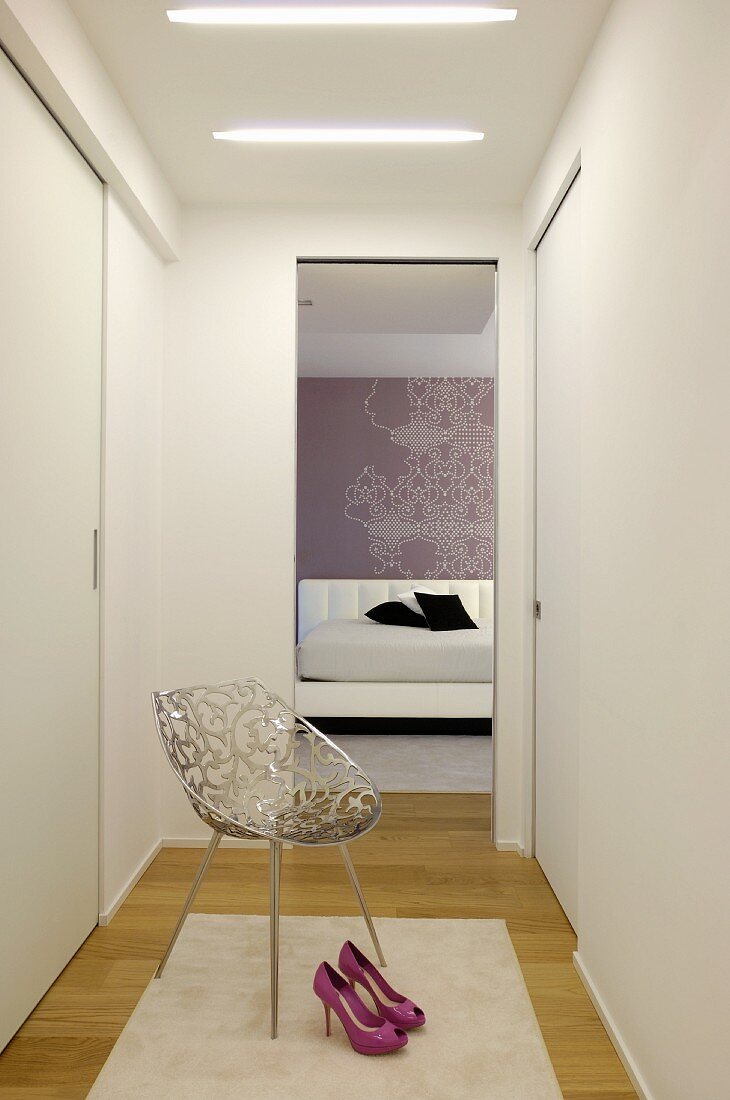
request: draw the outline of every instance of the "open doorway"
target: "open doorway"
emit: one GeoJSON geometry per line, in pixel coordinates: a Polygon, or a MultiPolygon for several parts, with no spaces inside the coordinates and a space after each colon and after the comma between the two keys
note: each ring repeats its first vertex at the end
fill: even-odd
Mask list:
{"type": "Polygon", "coordinates": [[[492,784],[495,462],[496,266],[489,262],[308,260],[298,263],[297,597],[296,708],[332,737],[365,768],[382,791],[491,792],[492,784]]]}

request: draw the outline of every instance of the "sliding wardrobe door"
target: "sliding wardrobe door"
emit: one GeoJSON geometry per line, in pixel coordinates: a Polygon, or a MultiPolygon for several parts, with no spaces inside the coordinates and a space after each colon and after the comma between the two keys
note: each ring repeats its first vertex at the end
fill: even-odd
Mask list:
{"type": "Polygon", "coordinates": [[[578,863],[579,671],[580,398],[580,179],[578,175],[537,248],[537,340],[536,593],[541,613],[536,625],[536,760],[535,853],[569,920],[577,929],[578,863]]]}
{"type": "Polygon", "coordinates": [[[2,373],[0,408],[0,622],[0,766],[3,770],[0,812],[0,1048],[5,1045],[98,921],[98,746],[99,608],[96,562],[99,526],[103,196],[100,181],[4,55],[0,53],[0,358],[2,373]]]}

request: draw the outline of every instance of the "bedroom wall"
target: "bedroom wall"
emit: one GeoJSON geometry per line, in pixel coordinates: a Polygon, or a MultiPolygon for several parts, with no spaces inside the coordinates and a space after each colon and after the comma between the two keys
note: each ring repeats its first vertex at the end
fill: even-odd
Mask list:
{"type": "Polygon", "coordinates": [[[365,376],[400,377],[415,373],[425,376],[470,377],[477,374],[494,378],[496,371],[497,350],[496,329],[496,315],[492,311],[481,333],[379,333],[371,332],[319,333],[298,331],[298,377],[360,377],[365,376]]]}
{"type": "Polygon", "coordinates": [[[106,233],[105,415],[104,422],[102,581],[101,740],[101,864],[100,912],[106,919],[151,854],[158,848],[161,832],[161,799],[160,772],[164,759],[154,731],[149,693],[161,684],[161,444],[164,296],[165,267],[115,195],[107,192],[106,233]]]}
{"type": "Polygon", "coordinates": [[[493,523],[494,385],[493,378],[311,378],[299,378],[297,438],[297,578],[456,577],[493,578],[493,523]]]}
{"type": "Polygon", "coordinates": [[[581,629],[579,960],[645,1096],[660,1100],[715,1100],[730,1093],[728,914],[730,910],[730,878],[727,873],[727,809],[730,786],[730,715],[729,640],[730,448],[728,444],[730,301],[730,153],[730,7],[725,0],[704,0],[690,5],[659,0],[616,0],[525,203],[526,243],[530,241],[576,154],[581,153],[583,265],[582,505],[580,589],[581,629]]]}
{"type": "MultiPolygon", "coordinates": [[[[520,209],[509,207],[372,206],[185,208],[181,262],[169,269],[164,402],[163,681],[169,686],[255,673],[286,697],[293,695],[295,632],[295,568],[296,277],[298,256],[499,257],[500,377],[497,416],[500,441],[497,536],[499,542],[497,746],[497,838],[516,847],[524,842],[522,754],[530,725],[525,703],[531,633],[531,592],[524,540],[526,526],[523,321],[523,275],[520,209]]],[[[165,775],[163,834],[169,838],[204,838],[205,832],[170,776],[165,775]]]]}

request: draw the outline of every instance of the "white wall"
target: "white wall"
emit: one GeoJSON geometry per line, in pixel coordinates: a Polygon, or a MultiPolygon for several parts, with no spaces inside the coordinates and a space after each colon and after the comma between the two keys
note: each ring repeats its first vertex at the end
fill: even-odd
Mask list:
{"type": "Polygon", "coordinates": [[[725,0],[700,0],[691,4],[662,0],[616,0],[525,204],[526,241],[530,240],[577,151],[582,157],[583,298],[581,614],[582,623],[579,958],[646,1091],[657,1100],[717,1100],[730,1094],[728,799],[730,788],[730,570],[730,448],[728,441],[730,314],[730,144],[730,7],[725,0]]]}
{"type": "Polygon", "coordinates": [[[65,0],[0,0],[0,41],[108,185],[106,280],[106,379],[103,563],[101,763],[101,856],[99,902],[102,919],[107,919],[160,837],[160,751],[154,737],[148,695],[160,682],[160,533],[163,292],[164,266],[160,258],[172,259],[178,246],[179,203],[65,0]]]}
{"type": "Polygon", "coordinates": [[[314,333],[300,334],[298,372],[300,377],[403,377],[407,376],[434,377],[494,377],[496,370],[496,317],[492,312],[481,334],[449,333],[314,333]]]}
{"type": "MultiPolygon", "coordinates": [[[[498,558],[497,837],[516,846],[523,843],[522,758],[528,719],[524,704],[531,632],[529,580],[525,563],[523,285],[520,211],[516,208],[413,208],[373,207],[189,208],[184,211],[182,262],[169,270],[164,417],[163,681],[169,687],[254,673],[285,696],[293,697],[294,625],[294,533],[296,293],[297,256],[495,257],[499,259],[500,377],[498,383],[498,558]]],[[[164,795],[163,835],[176,839],[205,833],[170,776],[164,795]]]]}
{"type": "Polygon", "coordinates": [[[160,777],[163,757],[154,729],[149,693],[160,686],[161,582],[161,441],[164,299],[164,266],[114,194],[108,194],[105,360],[105,425],[103,486],[102,733],[102,872],[100,912],[107,915],[160,840],[160,777]]]}
{"type": "Polygon", "coordinates": [[[116,192],[160,254],[169,260],[177,254],[180,215],[178,201],[71,9],[65,0],[0,0],[0,41],[35,87],[98,173],[116,192]]]}

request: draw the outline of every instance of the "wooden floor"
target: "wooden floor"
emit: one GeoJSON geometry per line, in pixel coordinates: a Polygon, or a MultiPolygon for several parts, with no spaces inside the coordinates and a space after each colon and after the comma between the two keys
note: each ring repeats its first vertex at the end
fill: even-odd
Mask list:
{"type": "MultiPolygon", "coordinates": [[[[565,1100],[626,1100],[636,1096],[571,963],[576,938],[536,862],[511,853],[498,853],[488,841],[489,796],[385,794],[383,819],[376,829],[353,846],[352,853],[374,915],[409,917],[488,917],[506,920],[565,1100]]],[[[0,1057],[0,1100],[80,1100],[85,1097],[156,967],[202,854],[200,849],[163,849],[108,927],[95,930],[0,1057]]],[[[354,914],[358,912],[337,850],[329,848],[319,851],[285,850],[282,879],[282,912],[286,914],[354,914]]],[[[194,910],[218,913],[267,913],[266,851],[225,849],[218,851],[194,910]]]]}

